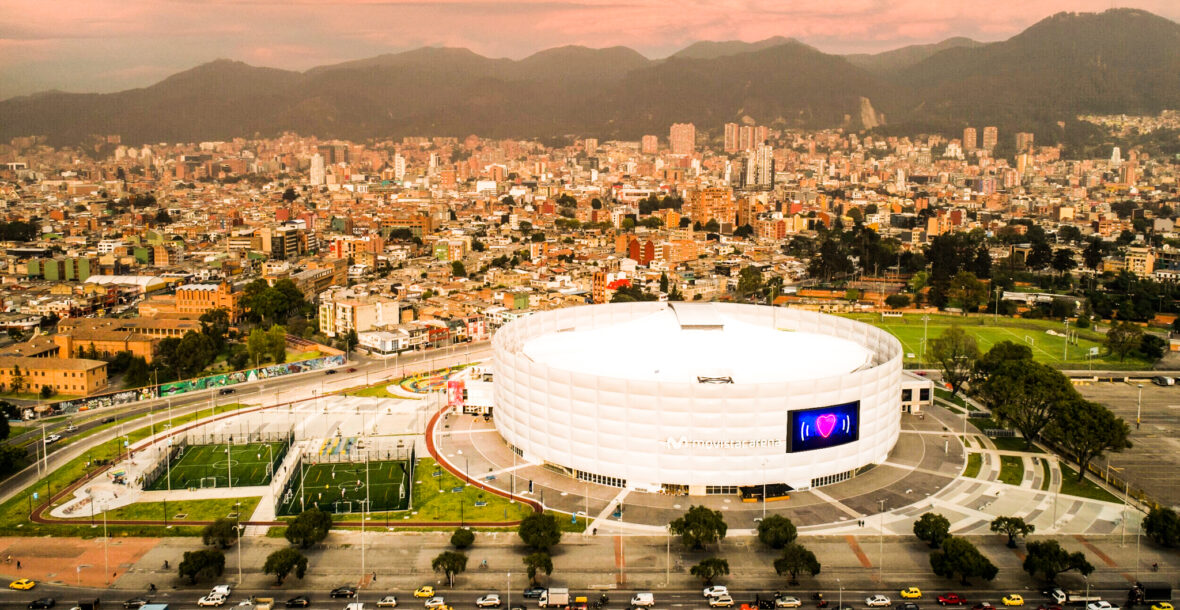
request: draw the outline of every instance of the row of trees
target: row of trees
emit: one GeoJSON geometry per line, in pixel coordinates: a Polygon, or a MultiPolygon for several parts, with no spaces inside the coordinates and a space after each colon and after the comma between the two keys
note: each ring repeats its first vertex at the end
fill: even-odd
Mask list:
{"type": "MultiPolygon", "coordinates": [[[[299,580],[305,576],[309,561],[302,551],[325,540],[332,525],[332,515],[314,507],[303,512],[288,525],[285,536],[292,546],[276,550],[269,554],[263,566],[263,573],[274,575],[279,586],[292,572],[299,580]]],[[[242,526],[234,519],[222,518],[205,527],[202,533],[202,543],[213,548],[185,552],[178,568],[179,575],[194,584],[199,580],[220,577],[224,571],[225,563],[224,551],[240,541],[240,530],[242,526]]]]}
{"type": "MultiPolygon", "coordinates": [[[[982,578],[988,581],[994,580],[999,569],[968,540],[950,535],[950,521],[940,514],[927,512],[914,522],[913,531],[916,537],[934,549],[929,558],[932,570],[935,574],[945,578],[959,578],[962,585],[968,585],[971,578],[982,578]]],[[[1063,572],[1076,571],[1087,577],[1094,569],[1081,552],[1068,552],[1055,540],[1027,542],[1022,568],[1032,577],[1051,583],[1063,572]]],[[[1002,516],[993,520],[990,525],[991,531],[1006,535],[1009,547],[1015,548],[1018,539],[1022,539],[1035,531],[1035,526],[1025,523],[1022,518],[1002,516]]]]}

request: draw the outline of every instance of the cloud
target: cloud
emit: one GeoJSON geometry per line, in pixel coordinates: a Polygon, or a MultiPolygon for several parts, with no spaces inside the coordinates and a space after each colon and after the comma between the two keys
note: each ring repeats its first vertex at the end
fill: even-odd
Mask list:
{"type": "MultiPolygon", "coordinates": [[[[1110,7],[1106,0],[843,0],[510,0],[165,0],[0,0],[0,97],[30,92],[29,87],[108,91],[149,84],[157,78],[222,56],[290,70],[431,45],[462,46],[487,56],[519,58],[552,46],[575,44],[596,47],[626,45],[652,57],[662,57],[698,40],[758,40],[773,36],[795,37],[828,52],[874,52],[961,35],[989,41],[1006,38],[1058,11],[1100,11],[1110,7]]],[[[1172,0],[1137,0],[1123,4],[1145,9],[1172,19],[1180,19],[1180,4],[1172,0]]]]}

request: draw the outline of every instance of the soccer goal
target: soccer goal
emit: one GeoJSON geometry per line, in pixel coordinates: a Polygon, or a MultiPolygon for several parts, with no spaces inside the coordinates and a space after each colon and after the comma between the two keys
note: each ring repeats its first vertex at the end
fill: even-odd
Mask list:
{"type": "Polygon", "coordinates": [[[217,476],[211,476],[209,477],[202,477],[200,480],[200,486],[202,489],[207,488],[217,488],[217,476]]]}

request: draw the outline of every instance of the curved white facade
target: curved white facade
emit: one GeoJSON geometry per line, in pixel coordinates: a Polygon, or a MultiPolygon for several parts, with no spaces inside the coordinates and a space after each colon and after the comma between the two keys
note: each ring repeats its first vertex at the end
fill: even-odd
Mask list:
{"type": "Polygon", "coordinates": [[[545,462],[582,472],[582,476],[609,477],[637,489],[658,489],[662,485],[687,485],[692,493],[704,493],[704,487],[786,483],[796,489],[884,460],[900,434],[901,344],[892,335],[862,322],[795,309],[722,303],[657,303],[657,302],[581,306],[542,312],[503,327],[492,339],[495,369],[495,422],[500,433],[527,461],[545,462]],[[811,437],[791,435],[809,421],[811,437]],[[830,412],[847,415],[848,424],[837,425],[830,412]],[[798,438],[821,442],[813,450],[798,438]],[[825,440],[844,438],[835,446],[823,446],[825,440]]]}

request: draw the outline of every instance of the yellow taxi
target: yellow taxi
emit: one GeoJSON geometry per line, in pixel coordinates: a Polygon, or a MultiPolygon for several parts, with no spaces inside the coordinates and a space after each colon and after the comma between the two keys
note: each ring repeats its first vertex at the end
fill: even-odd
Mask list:
{"type": "Polygon", "coordinates": [[[414,597],[419,598],[429,598],[435,596],[435,591],[434,587],[429,585],[425,585],[420,587],[414,591],[414,597]]]}
{"type": "Polygon", "coordinates": [[[31,580],[26,578],[22,578],[14,581],[9,584],[9,589],[22,590],[28,590],[34,588],[36,584],[35,582],[31,580]]]}
{"type": "Polygon", "coordinates": [[[907,587],[909,588],[903,589],[899,592],[900,597],[907,599],[919,599],[923,596],[921,590],[917,587],[907,587]]]}
{"type": "Polygon", "coordinates": [[[1175,610],[1172,604],[1168,602],[1157,602],[1151,605],[1151,610],[1175,610]]]}
{"type": "Polygon", "coordinates": [[[1024,601],[1022,596],[1018,594],[1011,594],[1004,596],[1001,600],[1004,606],[1024,606],[1024,601]]]}

